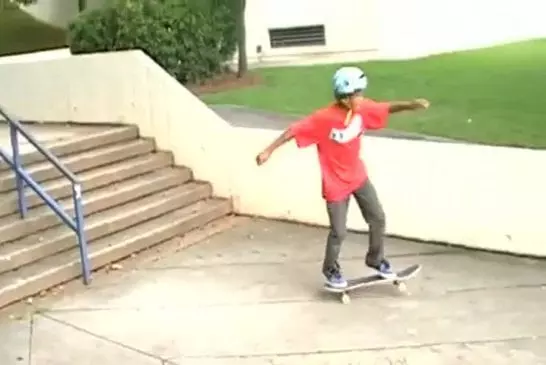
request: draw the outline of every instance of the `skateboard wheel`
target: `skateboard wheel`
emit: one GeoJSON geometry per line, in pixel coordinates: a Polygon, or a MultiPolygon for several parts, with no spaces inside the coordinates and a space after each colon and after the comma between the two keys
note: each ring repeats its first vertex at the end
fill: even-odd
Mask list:
{"type": "Polygon", "coordinates": [[[399,282],[395,285],[397,285],[399,291],[403,293],[406,293],[407,292],[407,288],[406,284],[402,282],[399,282]]]}
{"type": "Polygon", "coordinates": [[[344,293],[341,296],[341,300],[343,304],[349,304],[350,302],[350,296],[348,294],[344,293]]]}

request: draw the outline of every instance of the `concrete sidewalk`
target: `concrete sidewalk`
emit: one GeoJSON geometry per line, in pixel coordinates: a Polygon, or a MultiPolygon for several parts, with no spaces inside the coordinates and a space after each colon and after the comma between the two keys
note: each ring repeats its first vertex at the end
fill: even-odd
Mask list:
{"type": "MultiPolygon", "coordinates": [[[[337,296],[322,292],[320,268],[326,233],[325,229],[264,220],[232,218],[233,227],[184,249],[179,248],[199,239],[189,236],[124,262],[115,272],[97,274],[91,287],[84,290],[79,282],[69,284],[56,295],[50,294],[25,308],[15,307],[0,315],[6,317],[0,324],[0,365],[29,364],[40,365],[181,364],[188,365],[221,364],[420,364],[546,364],[546,262],[389,239],[387,252],[397,267],[418,263],[424,264],[421,273],[408,284],[410,296],[400,296],[392,286],[380,286],[353,292],[351,305],[341,305],[337,296]],[[27,310],[21,319],[12,319],[27,310]]],[[[342,260],[347,277],[367,273],[363,264],[366,236],[352,234],[345,245],[342,260]]]]}

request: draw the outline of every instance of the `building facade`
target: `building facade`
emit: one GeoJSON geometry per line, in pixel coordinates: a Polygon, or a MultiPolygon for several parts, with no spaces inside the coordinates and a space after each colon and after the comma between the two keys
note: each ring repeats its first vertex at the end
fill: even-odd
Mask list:
{"type": "MultiPolygon", "coordinates": [[[[438,53],[477,48],[527,39],[546,37],[546,24],[540,14],[546,14],[546,2],[542,0],[460,0],[456,1],[436,0],[247,0],[245,19],[247,32],[247,53],[250,64],[316,63],[377,58],[390,59],[419,57],[438,53]]],[[[41,19],[57,25],[64,26],[77,15],[77,0],[43,0],[34,5],[26,7],[27,11],[41,19]]],[[[90,8],[101,6],[106,0],[87,0],[90,8]]]]}

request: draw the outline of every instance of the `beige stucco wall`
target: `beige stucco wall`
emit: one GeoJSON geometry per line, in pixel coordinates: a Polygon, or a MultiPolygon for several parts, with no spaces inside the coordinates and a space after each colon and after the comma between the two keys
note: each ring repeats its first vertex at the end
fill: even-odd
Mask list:
{"type": "Polygon", "coordinates": [[[247,53],[250,63],[261,61],[273,62],[286,61],[294,61],[304,58],[332,57],[327,54],[357,54],[363,57],[379,47],[378,26],[378,0],[339,0],[335,1],[321,0],[278,0],[274,1],[264,0],[248,0],[245,16],[247,31],[247,53]],[[269,38],[268,29],[273,28],[316,25],[325,23],[326,46],[271,48],[269,38]],[[257,46],[262,46],[262,52],[257,54],[257,46]]]}
{"type": "Polygon", "coordinates": [[[296,2],[292,0],[248,0],[246,13],[247,31],[247,51],[250,62],[261,61],[265,64],[281,64],[287,61],[301,63],[360,61],[366,59],[384,59],[418,57],[434,54],[501,44],[521,40],[546,37],[546,22],[542,21],[546,10],[546,3],[541,0],[471,0],[449,1],[427,0],[300,0],[296,2]],[[268,28],[287,26],[320,24],[324,23],[326,27],[327,46],[313,47],[274,49],[269,48],[268,28]],[[262,45],[264,51],[261,56],[256,53],[256,45],[262,45]]]}
{"type": "Polygon", "coordinates": [[[418,57],[445,52],[471,49],[529,39],[546,37],[546,23],[543,19],[546,9],[546,3],[542,0],[461,0],[457,1],[415,0],[408,1],[396,0],[378,0],[380,19],[379,26],[381,58],[399,58],[418,57]]]}
{"type": "MultiPolygon", "coordinates": [[[[11,88],[0,88],[0,102],[15,113],[27,119],[37,120],[134,123],[139,125],[142,135],[155,138],[160,149],[172,151],[177,164],[186,165],[193,169],[197,178],[212,182],[217,195],[233,197],[237,212],[325,225],[328,220],[321,197],[318,165],[313,149],[297,150],[293,143],[279,151],[266,166],[259,168],[254,163],[254,155],[275,137],[277,132],[269,130],[234,128],[220,118],[140,51],[71,57],[37,62],[0,64],[0,79],[11,88]]],[[[546,256],[546,228],[543,209],[546,204],[546,172],[546,151],[401,140],[366,137],[362,156],[367,162],[388,216],[388,233],[397,235],[510,252],[546,256]]],[[[350,210],[349,227],[356,229],[366,228],[354,204],[350,210]]]]}

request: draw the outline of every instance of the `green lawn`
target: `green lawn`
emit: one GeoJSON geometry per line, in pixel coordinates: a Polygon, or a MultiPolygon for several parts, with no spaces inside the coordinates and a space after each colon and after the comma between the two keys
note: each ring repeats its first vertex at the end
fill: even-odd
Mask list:
{"type": "MultiPolygon", "coordinates": [[[[486,49],[431,57],[419,60],[399,61],[363,62],[359,64],[369,76],[369,87],[367,94],[374,99],[406,99],[420,97],[428,98],[433,103],[427,112],[399,115],[391,119],[390,128],[400,130],[484,143],[492,144],[546,148],[546,46],[546,39],[519,43],[486,49]]],[[[264,84],[259,86],[206,95],[202,97],[208,104],[234,104],[283,113],[305,114],[331,101],[331,76],[338,65],[318,65],[306,67],[265,68],[258,71],[264,79],[264,84]]]]}
{"type": "Polygon", "coordinates": [[[41,22],[31,16],[18,8],[8,7],[0,12],[0,56],[30,52],[63,47],[67,44],[64,30],[41,22]]]}

